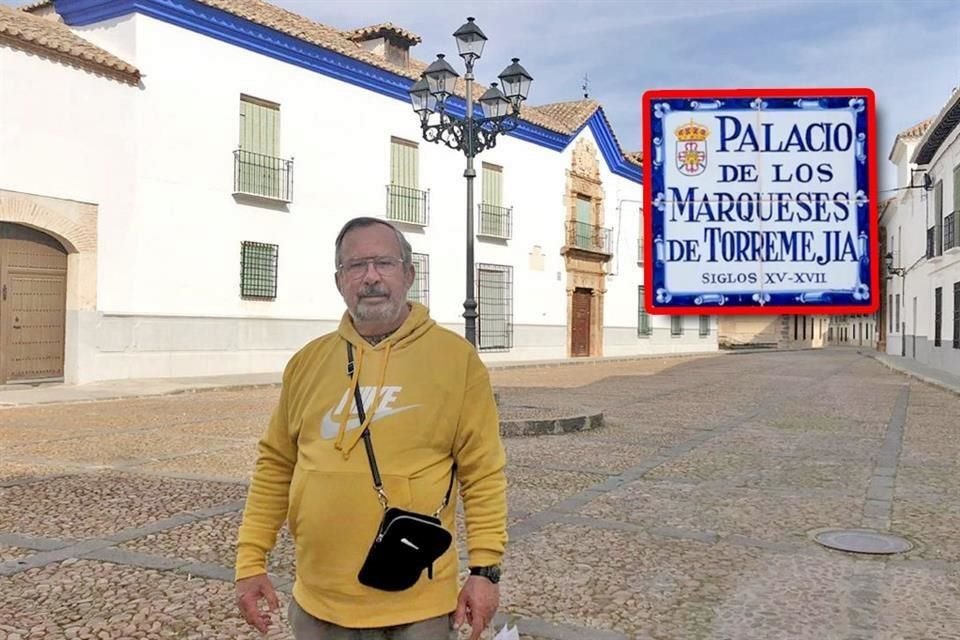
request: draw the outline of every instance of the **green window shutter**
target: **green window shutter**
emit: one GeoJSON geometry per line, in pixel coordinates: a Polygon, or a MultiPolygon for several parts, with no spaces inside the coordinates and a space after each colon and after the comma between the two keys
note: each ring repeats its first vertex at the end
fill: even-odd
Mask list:
{"type": "Polygon", "coordinates": [[[279,157],[280,122],[280,115],[278,106],[271,106],[242,96],[240,104],[240,148],[250,152],[273,157],[279,157]]]}
{"type": "Polygon", "coordinates": [[[391,141],[391,161],[390,180],[391,184],[412,188],[419,189],[418,160],[418,146],[414,143],[394,138],[391,141]]]}
{"type": "Polygon", "coordinates": [[[576,211],[577,217],[577,221],[586,224],[592,224],[592,203],[591,199],[584,196],[577,196],[577,206],[576,211]]]}
{"type": "Polygon", "coordinates": [[[483,192],[483,198],[482,203],[499,207],[503,206],[502,181],[502,168],[498,166],[483,163],[483,182],[482,186],[483,192]]]}
{"type": "Polygon", "coordinates": [[[960,163],[954,168],[953,175],[953,212],[960,212],[960,163]]]}

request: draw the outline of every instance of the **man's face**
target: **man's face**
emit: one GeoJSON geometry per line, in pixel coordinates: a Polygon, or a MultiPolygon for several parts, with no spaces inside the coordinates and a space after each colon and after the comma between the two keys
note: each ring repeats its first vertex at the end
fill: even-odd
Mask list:
{"type": "Polygon", "coordinates": [[[413,265],[401,263],[401,249],[399,240],[393,230],[384,225],[375,224],[370,226],[356,228],[348,232],[342,240],[340,262],[336,275],[337,286],[354,321],[364,323],[389,323],[400,318],[405,308],[407,293],[414,280],[413,265]]]}

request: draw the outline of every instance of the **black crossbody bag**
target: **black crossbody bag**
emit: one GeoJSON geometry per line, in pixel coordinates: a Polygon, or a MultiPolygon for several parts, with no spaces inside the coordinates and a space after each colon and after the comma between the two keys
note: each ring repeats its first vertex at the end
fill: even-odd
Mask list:
{"type": "MultiPolygon", "coordinates": [[[[450,547],[453,535],[442,526],[439,515],[449,502],[454,480],[456,467],[452,468],[450,483],[440,506],[434,514],[426,515],[389,506],[388,498],[384,490],[373,448],[369,425],[362,434],[375,489],[384,512],[383,518],[357,578],[361,584],[384,591],[402,591],[415,585],[425,569],[432,580],[433,563],[450,547]]],[[[366,419],[360,390],[358,384],[355,388],[355,400],[361,425],[366,419]]],[[[352,378],[354,370],[353,347],[348,341],[348,375],[352,378]]]]}

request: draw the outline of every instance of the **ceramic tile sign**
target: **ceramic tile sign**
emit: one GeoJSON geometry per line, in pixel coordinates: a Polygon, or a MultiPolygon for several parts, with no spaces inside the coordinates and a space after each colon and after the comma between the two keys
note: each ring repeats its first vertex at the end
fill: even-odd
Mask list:
{"type": "Polygon", "coordinates": [[[651,314],[843,314],[876,312],[879,305],[879,285],[875,147],[875,96],[870,89],[741,89],[733,90],[655,90],[643,96],[645,265],[645,305],[651,314]]]}

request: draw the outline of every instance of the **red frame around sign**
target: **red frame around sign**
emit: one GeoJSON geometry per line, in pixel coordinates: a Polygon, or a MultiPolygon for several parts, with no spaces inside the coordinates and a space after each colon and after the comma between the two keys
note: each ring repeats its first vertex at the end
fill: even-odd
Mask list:
{"type": "Polygon", "coordinates": [[[649,90],[642,95],[643,162],[643,205],[646,213],[652,210],[652,165],[650,133],[651,129],[651,102],[658,99],[745,98],[765,97],[776,98],[807,98],[861,96],[866,99],[867,123],[867,142],[865,150],[868,158],[868,211],[871,242],[870,247],[870,284],[871,298],[869,306],[851,305],[838,305],[727,307],[716,306],[706,307],[689,306],[664,308],[653,306],[653,271],[645,266],[653,264],[652,215],[644,215],[644,283],[645,287],[644,306],[650,315],[844,315],[877,313],[880,303],[878,192],[876,158],[876,99],[873,89],[860,88],[752,89],[699,89],[683,90],[675,89],[649,90]]]}

